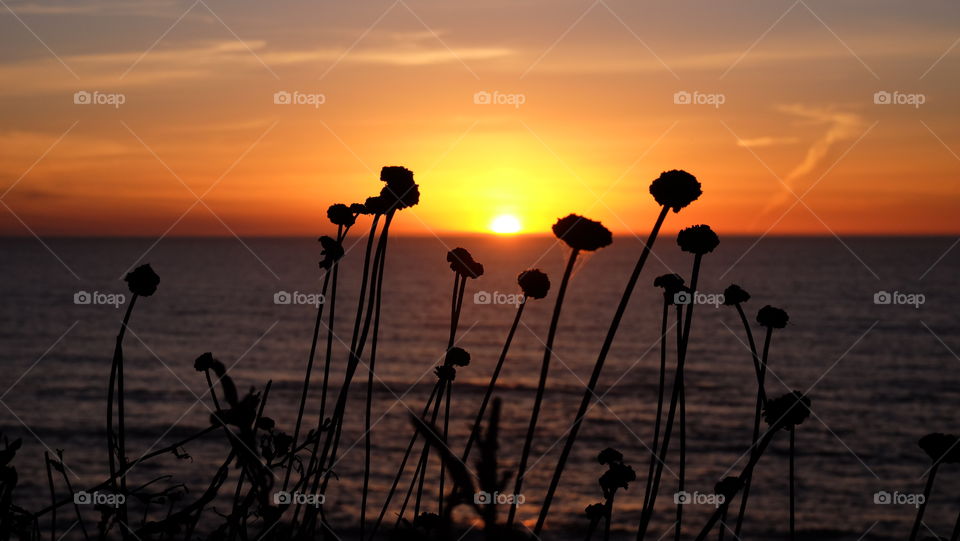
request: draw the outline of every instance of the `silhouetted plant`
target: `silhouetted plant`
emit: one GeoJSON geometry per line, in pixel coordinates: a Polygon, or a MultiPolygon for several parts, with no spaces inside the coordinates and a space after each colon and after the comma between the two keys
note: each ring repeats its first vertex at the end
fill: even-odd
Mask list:
{"type": "MultiPolygon", "coordinates": [[[[115,492],[126,496],[126,476],[121,474],[117,480],[118,462],[120,471],[126,471],[126,450],[124,372],[123,340],[126,333],[133,308],[138,298],[151,296],[156,292],[160,279],[148,263],[138,267],[124,277],[132,296],[127,308],[116,341],[109,380],[107,412],[107,431],[109,466],[115,492]],[[117,412],[117,434],[113,432],[114,420],[113,408],[115,396],[117,412]]],[[[128,538],[127,513],[126,498],[124,498],[118,509],[119,520],[123,525],[121,529],[124,540],[128,538]]]]}
{"type": "Polygon", "coordinates": [[[540,299],[545,298],[549,291],[550,283],[548,276],[537,268],[521,272],[518,277],[518,283],[523,294],[497,363],[495,367],[478,411],[464,450],[461,460],[466,464],[473,444],[479,433],[481,421],[483,420],[488,403],[491,398],[514,336],[519,324],[528,299],[540,299]]]}
{"type": "MultiPolygon", "coordinates": [[[[683,323],[680,330],[682,336],[678,349],[678,359],[670,405],[665,424],[663,438],[659,454],[661,460],[655,469],[649,499],[644,506],[638,531],[637,540],[643,540],[653,513],[658,493],[664,465],[662,461],[668,454],[670,440],[680,398],[683,394],[684,384],[684,370],[695,304],[691,296],[691,302],[686,306],[683,323]]],[[[696,293],[701,263],[703,256],[713,251],[719,244],[719,238],[708,225],[697,225],[682,230],[678,233],[677,242],[681,249],[694,255],[689,289],[692,295],[696,293]]],[[[681,422],[680,431],[685,435],[685,422],[681,422]]],[[[681,525],[677,523],[677,537],[681,525]]]]}
{"type": "MultiPolygon", "coordinates": [[[[754,448],[759,438],[761,414],[766,401],[765,386],[766,372],[769,360],[769,353],[773,330],[785,328],[789,320],[788,313],[781,309],[767,305],[758,311],[756,319],[758,323],[766,329],[762,354],[759,360],[757,375],[758,379],[758,389],[755,410],[752,441],[754,448]]],[[[734,533],[735,537],[739,538],[746,512],[751,485],[751,479],[746,479],[734,533]]],[[[750,326],[744,321],[748,330],[750,326]]],[[[752,336],[751,332],[748,337],[752,336]]]]}
{"type": "Polygon", "coordinates": [[[612,510],[617,490],[621,488],[627,490],[630,482],[635,481],[636,475],[632,467],[624,463],[622,453],[612,448],[607,448],[599,453],[597,460],[600,464],[608,466],[607,471],[602,474],[598,480],[604,500],[603,509],[603,515],[605,524],[604,533],[604,540],[608,541],[612,522],[612,510]]]}
{"type": "Polygon", "coordinates": [[[668,212],[672,209],[675,213],[699,198],[702,193],[700,184],[694,176],[682,170],[671,170],[663,173],[650,184],[650,192],[661,208],[634,268],[628,280],[595,363],[572,425],[567,435],[542,505],[534,530],[534,535],[539,536],[543,527],[566,464],[593,396],[607,356],[610,350],[636,284],[668,212]]]}
{"type": "MultiPolygon", "coordinates": [[[[743,486],[743,481],[738,477],[734,476],[730,476],[722,479],[715,485],[714,490],[715,495],[722,498],[721,503],[732,499],[743,486]]],[[[718,541],[723,541],[725,533],[728,528],[726,523],[728,510],[728,506],[720,516],[718,530],[718,541]]]]}
{"type": "Polygon", "coordinates": [[[810,414],[810,400],[801,393],[794,391],[776,399],[768,400],[765,406],[764,413],[765,420],[774,430],[781,427],[789,432],[789,498],[790,502],[789,511],[790,540],[795,539],[795,443],[796,427],[804,421],[810,414]]]}
{"type": "MultiPolygon", "coordinates": [[[[513,495],[522,494],[522,486],[544,395],[554,343],[566,290],[577,258],[581,251],[594,251],[612,243],[612,233],[600,223],[577,215],[571,214],[560,219],[553,225],[552,229],[555,236],[566,243],[572,250],[562,277],[558,291],[545,345],[539,380],[515,480],[513,495]]],[[[507,525],[512,527],[517,511],[517,505],[515,500],[510,506],[507,525]]]]}
{"type": "Polygon", "coordinates": [[[927,472],[927,481],[924,488],[923,499],[919,506],[909,539],[911,541],[915,541],[921,526],[926,507],[931,495],[937,473],[941,464],[946,463],[960,463],[960,440],[957,436],[940,433],[931,433],[919,439],[918,445],[928,456],[932,463],[927,472]]]}

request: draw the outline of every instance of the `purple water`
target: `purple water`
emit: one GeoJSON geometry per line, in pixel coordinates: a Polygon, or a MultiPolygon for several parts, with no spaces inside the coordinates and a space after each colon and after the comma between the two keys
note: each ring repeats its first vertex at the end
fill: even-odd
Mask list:
{"type": "MultiPolygon", "coordinates": [[[[313,293],[320,287],[319,244],[306,239],[194,239],[136,240],[56,239],[47,241],[52,253],[34,239],[4,239],[0,269],[0,352],[0,429],[5,437],[25,440],[14,462],[21,478],[14,501],[32,511],[49,503],[42,451],[62,449],[74,488],[97,485],[106,475],[105,398],[113,341],[124,311],[110,305],[74,304],[76,292],[127,293],[120,276],[137,262],[149,262],[162,278],[158,294],[138,301],[125,344],[129,455],[136,456],[209,426],[210,399],[197,403],[207,386],[192,360],[210,350],[227,365],[241,390],[274,381],[265,412],[291,433],[315,314],[313,306],[274,304],[277,291],[313,293]]],[[[715,294],[734,281],[754,295],[746,307],[750,319],[766,303],[788,310],[791,325],[774,335],[767,392],[775,396],[792,389],[810,392],[814,414],[797,430],[797,517],[802,539],[906,539],[916,510],[912,506],[874,504],[876,492],[921,493],[929,461],[915,443],[926,432],[958,432],[960,366],[957,315],[960,249],[948,252],[952,238],[766,238],[726,238],[704,261],[700,291],[715,294]],[[874,294],[880,291],[924,294],[922,306],[874,303],[874,294]]],[[[556,287],[568,251],[548,237],[477,238],[395,238],[390,242],[376,374],[372,514],[376,515],[411,432],[408,414],[419,412],[436,379],[431,372],[445,351],[452,275],[444,260],[446,249],[464,245],[487,267],[486,275],[468,284],[458,341],[474,358],[456,377],[450,427],[452,448],[460,450],[515,311],[513,305],[475,304],[474,293],[516,293],[515,274],[534,265],[549,273],[556,287]]],[[[631,302],[597,391],[603,400],[590,410],[552,509],[547,538],[583,538],[583,507],[601,500],[595,454],[609,445],[621,450],[639,477],[616,501],[614,534],[632,540],[639,517],[655,410],[661,297],[651,284],[654,277],[668,271],[689,275],[691,260],[668,235],[660,240],[631,302]]],[[[732,307],[697,307],[687,368],[688,440],[687,491],[709,493],[721,476],[738,474],[745,464],[752,424],[755,378],[740,322],[732,307]]],[[[633,237],[622,237],[578,265],[565,306],[519,517],[532,522],[616,305],[642,243],[633,237]]],[[[554,292],[528,305],[497,390],[503,402],[501,461],[515,466],[529,418],[554,292]]],[[[359,371],[352,391],[339,466],[325,508],[347,540],[356,526],[363,451],[362,403],[366,372],[359,371]]],[[[762,459],[756,471],[744,539],[784,539],[788,522],[786,432],[762,459]]],[[[224,438],[217,433],[187,445],[191,461],[166,456],[137,467],[131,475],[133,486],[170,473],[158,486],[185,483],[196,497],[227,453],[224,438]]],[[[960,471],[948,464],[940,471],[920,535],[949,535],[957,516],[960,471]]],[[[362,244],[344,260],[335,333],[350,342],[362,244]]],[[[673,521],[676,478],[667,471],[648,540],[666,534],[673,521]]],[[[685,537],[692,538],[713,508],[693,504],[685,507],[685,537]]],[[[339,341],[334,354],[334,396],[347,358],[339,341]]],[[[315,424],[320,382],[315,377],[307,419],[315,424]]],[[[667,465],[676,470],[676,452],[667,465]]]]}

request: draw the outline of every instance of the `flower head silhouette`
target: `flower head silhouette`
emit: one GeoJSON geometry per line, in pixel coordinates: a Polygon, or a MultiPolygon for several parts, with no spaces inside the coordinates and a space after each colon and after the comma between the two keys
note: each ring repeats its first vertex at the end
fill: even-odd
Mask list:
{"type": "Polygon", "coordinates": [[[387,213],[390,209],[390,204],[388,199],[383,197],[382,194],[377,196],[368,197],[363,204],[364,212],[366,214],[374,215],[387,213]]]}
{"type": "Polygon", "coordinates": [[[518,276],[518,283],[525,297],[536,299],[542,299],[548,294],[550,287],[550,282],[547,274],[537,269],[531,269],[521,272],[518,276]]]}
{"type": "Polygon", "coordinates": [[[757,320],[762,326],[774,329],[781,329],[785,327],[789,321],[789,317],[786,311],[769,305],[766,305],[758,311],[757,320]]]}
{"type": "Polygon", "coordinates": [[[794,391],[773,399],[767,400],[763,415],[765,420],[772,429],[783,428],[789,430],[802,423],[810,414],[810,399],[798,391],[794,391]]]}
{"type": "Polygon", "coordinates": [[[682,250],[697,255],[701,255],[712,252],[719,244],[719,239],[715,232],[707,225],[696,225],[684,229],[679,232],[677,238],[677,243],[682,250]]]}
{"type": "Polygon", "coordinates": [[[450,264],[450,268],[459,275],[471,278],[477,278],[485,273],[483,265],[475,261],[470,253],[466,249],[458,247],[447,253],[446,259],[450,264]]]}
{"type": "Polygon", "coordinates": [[[918,444],[925,453],[930,457],[933,462],[957,462],[960,457],[960,441],[956,436],[940,433],[932,433],[926,435],[919,439],[918,444]]]}
{"type": "Polygon", "coordinates": [[[347,227],[352,226],[355,222],[355,218],[354,213],[351,208],[344,204],[339,203],[330,206],[327,211],[327,218],[335,225],[343,226],[347,227]]]}
{"type": "Polygon", "coordinates": [[[649,190],[658,204],[670,208],[676,213],[697,199],[702,194],[701,185],[693,175],[682,170],[671,170],[663,173],[651,183],[649,190]]]}
{"type": "Polygon", "coordinates": [[[746,291],[736,284],[732,284],[724,290],[724,300],[723,305],[732,306],[746,302],[750,299],[750,294],[746,291]]]}
{"type": "Polygon", "coordinates": [[[605,465],[617,462],[623,462],[623,457],[622,453],[612,448],[606,448],[598,454],[597,460],[601,465],[605,465]]]}
{"type": "Polygon", "coordinates": [[[728,500],[732,498],[743,486],[743,482],[738,476],[729,476],[720,480],[714,487],[714,493],[723,496],[728,500]]]}
{"type": "Polygon", "coordinates": [[[599,222],[573,214],[560,218],[552,227],[553,233],[573,249],[587,251],[593,251],[612,244],[612,233],[599,222]]]}
{"type": "Polygon", "coordinates": [[[201,372],[209,370],[213,367],[215,360],[211,352],[206,352],[198,356],[194,363],[194,367],[196,371],[201,372]]]}
{"type": "Polygon", "coordinates": [[[584,510],[587,517],[592,520],[598,520],[602,519],[605,515],[605,506],[601,503],[594,503],[587,506],[584,510]]]}
{"type": "Polygon", "coordinates": [[[320,268],[325,269],[330,269],[335,262],[341,259],[344,255],[344,250],[340,242],[328,236],[322,236],[318,239],[322,247],[321,255],[326,256],[319,263],[320,268]]]}
{"type": "Polygon", "coordinates": [[[386,183],[386,186],[381,190],[380,197],[384,199],[392,210],[398,210],[413,206],[419,203],[420,194],[419,187],[414,181],[413,176],[413,172],[401,166],[386,166],[381,169],[381,174],[380,179],[386,183]]]}
{"type": "Polygon", "coordinates": [[[685,280],[678,274],[666,274],[656,277],[653,283],[654,287],[659,287],[663,289],[664,299],[670,305],[674,304],[674,301],[676,294],[687,289],[685,286],[685,280]]]}
{"type": "Polygon", "coordinates": [[[445,357],[445,364],[449,366],[456,366],[463,367],[469,365],[471,357],[469,353],[460,347],[451,347],[448,351],[445,357]]]}
{"type": "Polygon", "coordinates": [[[632,467],[621,462],[614,462],[609,464],[609,469],[600,477],[599,482],[606,494],[614,491],[619,488],[627,489],[630,482],[636,481],[636,475],[632,467]]]}
{"type": "Polygon", "coordinates": [[[126,275],[124,279],[127,283],[130,291],[136,295],[141,296],[150,296],[156,292],[160,279],[149,264],[145,264],[138,267],[126,275]]]}

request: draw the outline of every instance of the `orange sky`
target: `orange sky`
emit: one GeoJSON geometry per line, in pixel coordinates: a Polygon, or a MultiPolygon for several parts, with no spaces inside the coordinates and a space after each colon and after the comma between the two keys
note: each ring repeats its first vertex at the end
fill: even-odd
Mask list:
{"type": "Polygon", "coordinates": [[[525,232],[546,232],[556,218],[573,211],[602,221],[615,232],[646,231],[658,211],[646,189],[662,169],[683,168],[699,176],[704,197],[668,223],[672,229],[703,222],[722,232],[753,234],[915,234],[960,232],[960,108],[957,103],[960,56],[957,3],[848,2],[690,2],[643,6],[624,1],[449,2],[400,0],[356,3],[135,1],[10,1],[0,17],[0,235],[313,235],[325,229],[323,214],[329,203],[358,201],[380,189],[377,173],[381,165],[404,165],[415,171],[423,202],[397,222],[396,230],[409,233],[488,231],[490,220],[503,213],[517,216],[525,232]],[[122,105],[74,103],[78,90],[107,101],[122,93],[122,105]],[[310,101],[322,94],[322,105],[274,103],[278,90],[310,101]],[[689,92],[692,100],[723,103],[675,103],[676,92],[689,92]]]}

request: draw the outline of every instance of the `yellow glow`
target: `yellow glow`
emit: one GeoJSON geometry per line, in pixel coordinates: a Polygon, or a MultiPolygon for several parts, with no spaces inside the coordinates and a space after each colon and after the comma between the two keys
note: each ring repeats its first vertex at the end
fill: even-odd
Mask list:
{"type": "Polygon", "coordinates": [[[499,234],[514,234],[519,232],[522,228],[521,222],[519,220],[516,216],[508,214],[503,214],[495,217],[490,224],[490,230],[499,234]]]}

